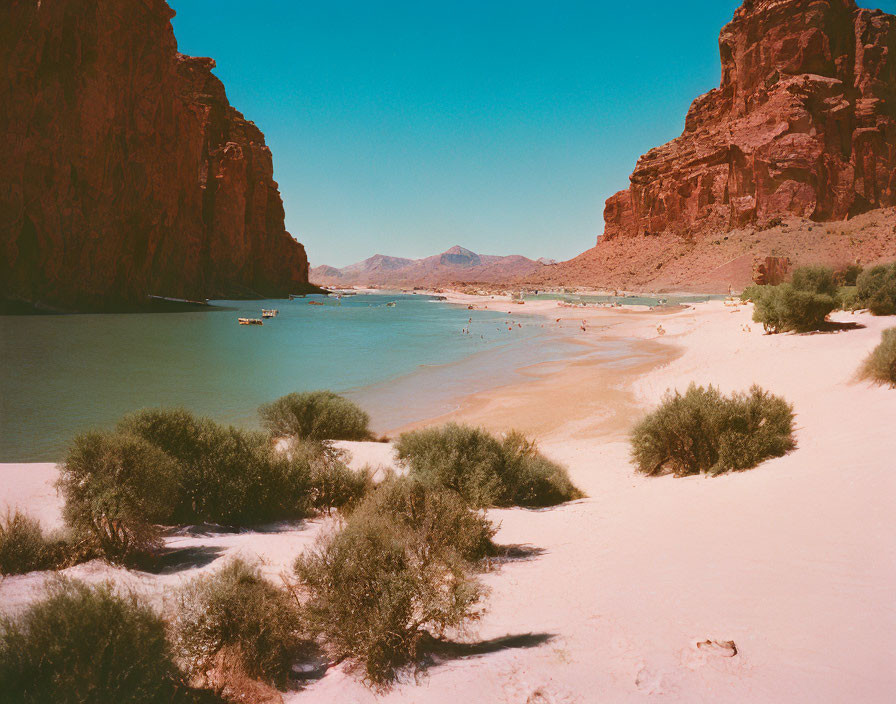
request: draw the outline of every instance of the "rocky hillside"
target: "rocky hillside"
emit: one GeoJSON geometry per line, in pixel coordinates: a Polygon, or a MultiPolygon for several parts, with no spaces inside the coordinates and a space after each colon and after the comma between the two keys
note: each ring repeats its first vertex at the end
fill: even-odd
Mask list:
{"type": "Polygon", "coordinates": [[[11,0],[0,26],[0,64],[5,78],[0,99],[0,130],[4,157],[0,162],[0,294],[5,305],[70,310],[135,308],[145,305],[148,294],[190,298],[281,296],[307,287],[308,265],[304,249],[285,229],[283,205],[273,174],[272,156],[259,129],[228,103],[223,84],[211,73],[214,60],[179,55],[170,21],[174,13],[164,0],[11,0]]]}
{"type": "Polygon", "coordinates": [[[518,255],[506,256],[481,255],[459,246],[455,246],[440,254],[417,260],[386,256],[378,254],[363,261],[340,269],[324,265],[311,269],[311,280],[316,284],[326,286],[351,286],[356,285],[408,287],[425,287],[442,286],[454,283],[492,283],[508,281],[520,277],[531,276],[545,268],[542,263],[518,255]]]}
{"type": "MultiPolygon", "coordinates": [[[[813,223],[840,221],[896,204],[896,17],[877,10],[859,9],[854,0],[746,0],[720,34],[721,86],[693,101],[681,136],[639,158],[628,189],[612,196],[606,203],[604,233],[593,250],[552,270],[549,276],[619,286],[654,280],[672,286],[702,285],[709,280],[712,244],[730,231],[749,232],[742,251],[728,251],[733,257],[747,254],[751,243],[756,256],[772,253],[761,251],[762,232],[775,227],[780,219],[794,218],[790,232],[811,236],[783,237],[775,244],[780,253],[800,261],[809,243],[839,229],[814,227],[813,223]],[[668,263],[675,255],[701,263],[672,275],[668,263]]],[[[893,211],[881,210],[867,221],[886,255],[896,259],[896,240],[891,229],[893,211]]],[[[878,250],[856,243],[845,251],[838,243],[814,243],[818,255],[869,261],[878,250]]]]}

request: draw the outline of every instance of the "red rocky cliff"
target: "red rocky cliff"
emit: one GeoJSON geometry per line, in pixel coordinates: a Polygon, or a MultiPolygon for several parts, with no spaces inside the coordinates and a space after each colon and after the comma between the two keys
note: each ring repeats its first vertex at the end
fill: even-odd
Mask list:
{"type": "Polygon", "coordinates": [[[875,208],[896,205],[896,17],[877,10],[859,9],[853,0],[746,0],[720,35],[722,85],[699,98],[691,105],[682,136],[640,157],[628,188],[610,198],[606,203],[604,240],[648,234],[692,234],[705,230],[727,230],[789,214],[819,221],[842,220],[875,208]]]}
{"type": "Polygon", "coordinates": [[[178,55],[170,20],[174,13],[163,0],[13,0],[0,29],[0,129],[4,153],[0,165],[0,286],[3,300],[68,309],[112,309],[143,305],[149,294],[189,298],[280,296],[307,287],[308,264],[304,249],[285,229],[283,205],[273,174],[272,155],[257,127],[228,103],[222,83],[210,73],[215,61],[178,55]]]}

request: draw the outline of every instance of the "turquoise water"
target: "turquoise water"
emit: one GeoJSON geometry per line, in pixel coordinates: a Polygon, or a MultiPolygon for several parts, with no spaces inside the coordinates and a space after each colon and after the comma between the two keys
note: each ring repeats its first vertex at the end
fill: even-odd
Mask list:
{"type": "MultiPolygon", "coordinates": [[[[580,354],[582,349],[545,327],[541,318],[495,311],[472,311],[417,295],[359,295],[336,300],[318,296],[292,301],[216,301],[214,310],[195,312],[85,315],[0,316],[0,341],[3,362],[0,377],[0,462],[59,460],[74,435],[87,429],[112,426],[123,414],[147,406],[182,406],[224,422],[254,428],[258,406],[290,391],[329,388],[356,398],[371,413],[374,429],[380,432],[452,409],[461,395],[512,381],[518,367],[580,354]],[[238,326],[237,317],[260,317],[261,308],[279,308],[279,316],[259,326],[238,326]],[[309,300],[320,300],[324,306],[308,305],[309,300]]],[[[608,354],[623,354],[609,347],[608,354]]]]}
{"type": "Polygon", "coordinates": [[[559,300],[572,303],[619,303],[625,305],[640,305],[645,306],[672,305],[705,302],[711,300],[723,300],[726,295],[686,295],[668,296],[659,294],[651,296],[643,295],[614,296],[610,295],[587,295],[556,293],[543,293],[525,296],[525,300],[559,300]]]}

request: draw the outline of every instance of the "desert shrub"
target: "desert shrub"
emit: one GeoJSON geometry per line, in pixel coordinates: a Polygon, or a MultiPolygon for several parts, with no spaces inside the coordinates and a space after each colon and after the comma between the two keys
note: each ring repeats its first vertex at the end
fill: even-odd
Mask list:
{"type": "Polygon", "coordinates": [[[353,520],[372,520],[378,516],[386,517],[402,529],[418,533],[421,540],[438,550],[452,550],[465,559],[474,561],[495,553],[495,546],[492,540],[496,530],[492,523],[481,513],[471,510],[457,493],[428,485],[408,477],[391,477],[377,486],[357,507],[351,515],[353,520]]]}
{"type": "Polygon", "coordinates": [[[839,288],[837,297],[838,301],[838,308],[845,311],[853,311],[860,307],[857,294],[857,287],[853,285],[854,286],[843,286],[839,288]]]}
{"type": "Polygon", "coordinates": [[[298,517],[304,513],[307,503],[308,478],[301,463],[295,463],[275,454],[266,434],[219,425],[206,418],[198,418],[183,409],[155,409],[141,411],[124,418],[118,429],[140,436],[177,461],[180,491],[172,514],[174,522],[187,523],[208,521],[233,525],[247,525],[266,521],[298,517]]]}
{"type": "Polygon", "coordinates": [[[753,320],[762,324],[767,332],[776,333],[787,331],[803,332],[820,329],[829,313],[841,306],[836,279],[832,270],[822,266],[806,266],[797,268],[793,274],[792,283],[773,286],[751,286],[742,294],[754,302],[753,320]]]}
{"type": "Polygon", "coordinates": [[[157,547],[160,542],[160,530],[157,524],[169,521],[178,492],[177,465],[166,453],[139,437],[122,433],[87,433],[77,436],[62,466],[58,483],[65,500],[63,516],[75,532],[93,543],[108,559],[121,560],[157,547]]]}
{"type": "Polygon", "coordinates": [[[876,266],[863,272],[857,279],[857,299],[860,304],[868,308],[873,315],[896,315],[896,262],[890,264],[876,266]]]}
{"type": "Polygon", "coordinates": [[[896,326],[883,331],[881,341],[864,361],[860,370],[860,377],[881,384],[889,385],[896,388],[896,326]]]}
{"type": "Polygon", "coordinates": [[[58,704],[90,702],[172,702],[175,698],[178,675],[170,654],[164,621],[134,595],[118,596],[109,584],[92,587],[80,582],[61,579],[51,582],[46,597],[34,603],[16,619],[0,621],[0,702],[58,704]]]}
{"type": "Polygon", "coordinates": [[[210,671],[220,667],[225,656],[236,656],[243,671],[250,676],[282,688],[287,684],[292,667],[307,645],[303,637],[303,619],[297,602],[286,589],[277,587],[262,576],[258,568],[235,558],[214,574],[198,577],[183,587],[177,595],[177,606],[173,626],[175,649],[186,670],[203,684],[207,683],[210,671]]]}
{"type": "Polygon", "coordinates": [[[631,438],[633,459],[639,472],[654,476],[667,471],[679,476],[701,473],[713,474],[751,468],[768,458],[781,456],[794,447],[792,405],[754,385],[748,393],[735,393],[728,397],[723,396],[717,388],[697,386],[692,383],[683,395],[677,391],[666,394],[659,407],[649,414],[635,426],[631,438]]]}
{"type": "Polygon", "coordinates": [[[755,284],[751,284],[744,289],[740,297],[743,302],[749,302],[754,301],[757,296],[761,294],[761,289],[765,287],[755,284]]]}
{"type": "Polygon", "coordinates": [[[833,297],[837,295],[838,285],[833,270],[823,266],[803,266],[795,269],[792,278],[792,285],[794,289],[822,295],[827,295],[833,297]]]}
{"type": "Polygon", "coordinates": [[[758,286],[751,292],[754,305],[753,320],[762,324],[767,332],[776,333],[787,331],[805,332],[819,329],[823,325],[828,314],[838,307],[839,302],[837,297],[828,294],[796,289],[793,285],[784,283],[776,286],[758,286]]]}
{"type": "Polygon", "coordinates": [[[549,460],[539,453],[537,445],[518,432],[512,431],[505,435],[502,444],[505,465],[504,476],[510,504],[531,507],[546,507],[585,497],[583,493],[573,484],[563,466],[549,460]]]}
{"type": "Polygon", "coordinates": [[[242,526],[302,516],[305,510],[306,479],[301,467],[275,454],[269,439],[264,433],[240,430],[232,427],[219,427],[214,430],[205,461],[210,469],[202,476],[205,492],[197,518],[225,524],[242,526]]]}
{"type": "Polygon", "coordinates": [[[856,286],[858,277],[863,271],[863,267],[857,264],[853,264],[847,266],[840,271],[838,273],[842,286],[849,287],[856,286]]]}
{"type": "Polygon", "coordinates": [[[536,447],[516,433],[509,434],[502,442],[482,429],[450,423],[441,427],[409,432],[400,436],[396,444],[398,460],[408,466],[410,475],[426,483],[456,491],[473,507],[520,505],[525,506],[540,506],[553,505],[581,497],[582,493],[572,485],[564,468],[549,461],[539,454],[536,447]]]}
{"type": "Polygon", "coordinates": [[[65,540],[60,536],[49,536],[45,534],[38,521],[17,510],[13,511],[7,510],[5,517],[0,518],[0,574],[20,574],[36,570],[53,569],[67,561],[69,550],[65,540]]]}
{"type": "Polygon", "coordinates": [[[452,549],[443,549],[424,539],[422,531],[412,530],[389,516],[364,511],[349,518],[342,530],[321,537],[315,547],[297,559],[295,570],[307,595],[306,606],[311,625],[322,637],[334,658],[353,659],[363,670],[366,679],[377,686],[393,681],[400,668],[418,663],[422,653],[421,644],[427,634],[439,636],[448,628],[460,628],[481,616],[477,605],[485,593],[469,562],[452,549]]]}
{"type": "Polygon", "coordinates": [[[335,453],[330,450],[311,454],[309,465],[309,494],[311,506],[318,510],[335,508],[340,509],[349,508],[357,503],[369,492],[373,485],[372,475],[368,470],[355,471],[345,463],[340,453],[335,453]]]}
{"type": "Polygon", "coordinates": [[[291,393],[259,408],[259,414],[263,426],[273,437],[292,437],[304,440],[367,440],[373,438],[369,428],[369,415],[352,402],[330,391],[314,391],[301,393],[291,393]]]}

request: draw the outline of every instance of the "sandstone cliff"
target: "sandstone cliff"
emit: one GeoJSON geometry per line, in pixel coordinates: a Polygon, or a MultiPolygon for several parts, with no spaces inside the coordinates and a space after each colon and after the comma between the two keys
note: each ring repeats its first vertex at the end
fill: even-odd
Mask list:
{"type": "Polygon", "coordinates": [[[577,285],[635,289],[724,291],[728,287],[741,288],[750,282],[755,265],[769,255],[789,257],[795,264],[818,263],[836,266],[857,262],[871,264],[896,258],[896,17],[877,10],[859,9],[853,0],[746,0],[720,34],[721,86],[693,101],[681,136],[639,158],[628,189],[607,199],[604,232],[596,246],[574,259],[545,269],[524,282],[536,285],[577,285]]]}
{"type": "Polygon", "coordinates": [[[12,0],[0,29],[0,130],[4,153],[0,165],[0,291],[3,301],[73,310],[131,308],[145,304],[148,294],[193,298],[281,296],[308,286],[308,264],[304,248],[285,231],[283,206],[273,174],[272,155],[257,127],[229,104],[222,83],[210,73],[215,61],[179,55],[170,21],[174,14],[164,0],[12,0]]]}
{"type": "Polygon", "coordinates": [[[841,220],[878,207],[896,205],[896,17],[877,10],[858,9],[854,0],[747,0],[719,36],[722,76],[720,87],[696,99],[689,110],[682,136],[640,157],[628,188],[607,200],[604,238],[735,228],[776,216],[795,215],[818,221],[841,220]]]}

